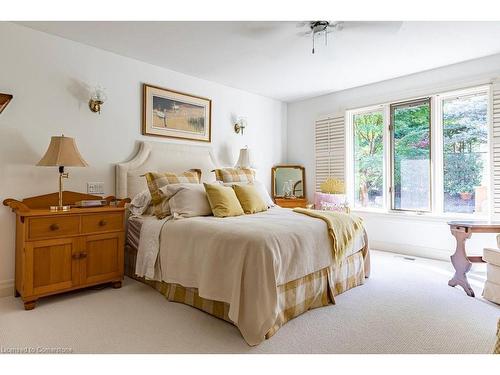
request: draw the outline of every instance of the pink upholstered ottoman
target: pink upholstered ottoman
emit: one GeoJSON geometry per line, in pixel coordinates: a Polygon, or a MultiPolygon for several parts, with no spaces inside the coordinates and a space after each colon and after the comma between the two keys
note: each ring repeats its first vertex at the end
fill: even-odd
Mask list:
{"type": "Polygon", "coordinates": [[[319,210],[324,209],[333,209],[338,207],[338,210],[345,210],[347,207],[347,199],[345,194],[331,194],[327,193],[315,192],[314,200],[315,208],[319,210]]]}

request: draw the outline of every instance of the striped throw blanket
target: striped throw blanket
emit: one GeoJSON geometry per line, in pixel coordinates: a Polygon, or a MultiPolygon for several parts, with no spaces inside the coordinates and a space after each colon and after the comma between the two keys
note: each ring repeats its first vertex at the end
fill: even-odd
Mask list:
{"type": "Polygon", "coordinates": [[[328,233],[332,244],[333,258],[337,264],[345,257],[345,251],[347,247],[353,239],[356,233],[364,230],[361,218],[356,215],[333,211],[316,210],[300,208],[296,208],[292,211],[323,220],[327,225],[328,233]]]}

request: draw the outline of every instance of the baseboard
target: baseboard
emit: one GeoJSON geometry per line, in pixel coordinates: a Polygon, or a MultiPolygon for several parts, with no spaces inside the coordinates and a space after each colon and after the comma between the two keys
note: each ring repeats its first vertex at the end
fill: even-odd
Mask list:
{"type": "Polygon", "coordinates": [[[384,251],[397,253],[401,254],[427,258],[445,261],[449,261],[451,254],[449,250],[417,246],[413,245],[394,243],[382,241],[374,241],[370,240],[369,243],[371,249],[384,251]]]}
{"type": "Polygon", "coordinates": [[[14,294],[14,280],[12,279],[10,280],[8,280],[0,281],[0,298],[3,297],[13,296],[14,294]]]}

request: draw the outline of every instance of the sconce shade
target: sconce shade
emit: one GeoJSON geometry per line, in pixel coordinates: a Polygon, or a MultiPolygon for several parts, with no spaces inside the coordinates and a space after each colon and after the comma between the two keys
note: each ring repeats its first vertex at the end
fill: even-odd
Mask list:
{"type": "Polygon", "coordinates": [[[95,87],[94,88],[91,93],[91,100],[101,102],[99,103],[104,103],[107,99],[105,88],[99,85],[95,87]]]}
{"type": "Polygon", "coordinates": [[[37,166],[62,166],[85,167],[89,165],[82,157],[77,148],[74,138],[63,136],[52,136],[49,146],[45,154],[37,164],[37,166]]]}
{"type": "Polygon", "coordinates": [[[240,151],[238,160],[235,166],[235,167],[240,168],[250,168],[251,166],[250,152],[248,148],[241,148],[240,151]]]}

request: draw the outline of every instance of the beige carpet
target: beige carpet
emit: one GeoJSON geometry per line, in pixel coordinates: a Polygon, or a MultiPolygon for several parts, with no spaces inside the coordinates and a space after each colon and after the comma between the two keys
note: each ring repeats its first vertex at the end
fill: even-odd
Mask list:
{"type": "MultiPolygon", "coordinates": [[[[479,298],[468,298],[461,289],[448,287],[446,283],[452,271],[448,263],[423,259],[409,260],[391,253],[373,252],[372,276],[365,285],[338,296],[336,305],[313,310],[293,320],[280,329],[277,334],[257,347],[248,347],[234,326],[187,306],[169,302],[154,289],[127,278],[122,289],[91,290],[43,299],[34,311],[23,311],[21,300],[10,297],[0,298],[0,345],[2,349],[31,347],[70,348],[76,353],[490,353],[493,347],[497,320],[500,316],[500,308],[479,298]]],[[[484,265],[474,266],[472,278],[476,292],[480,297],[481,285],[485,270],[484,265]]]]}

